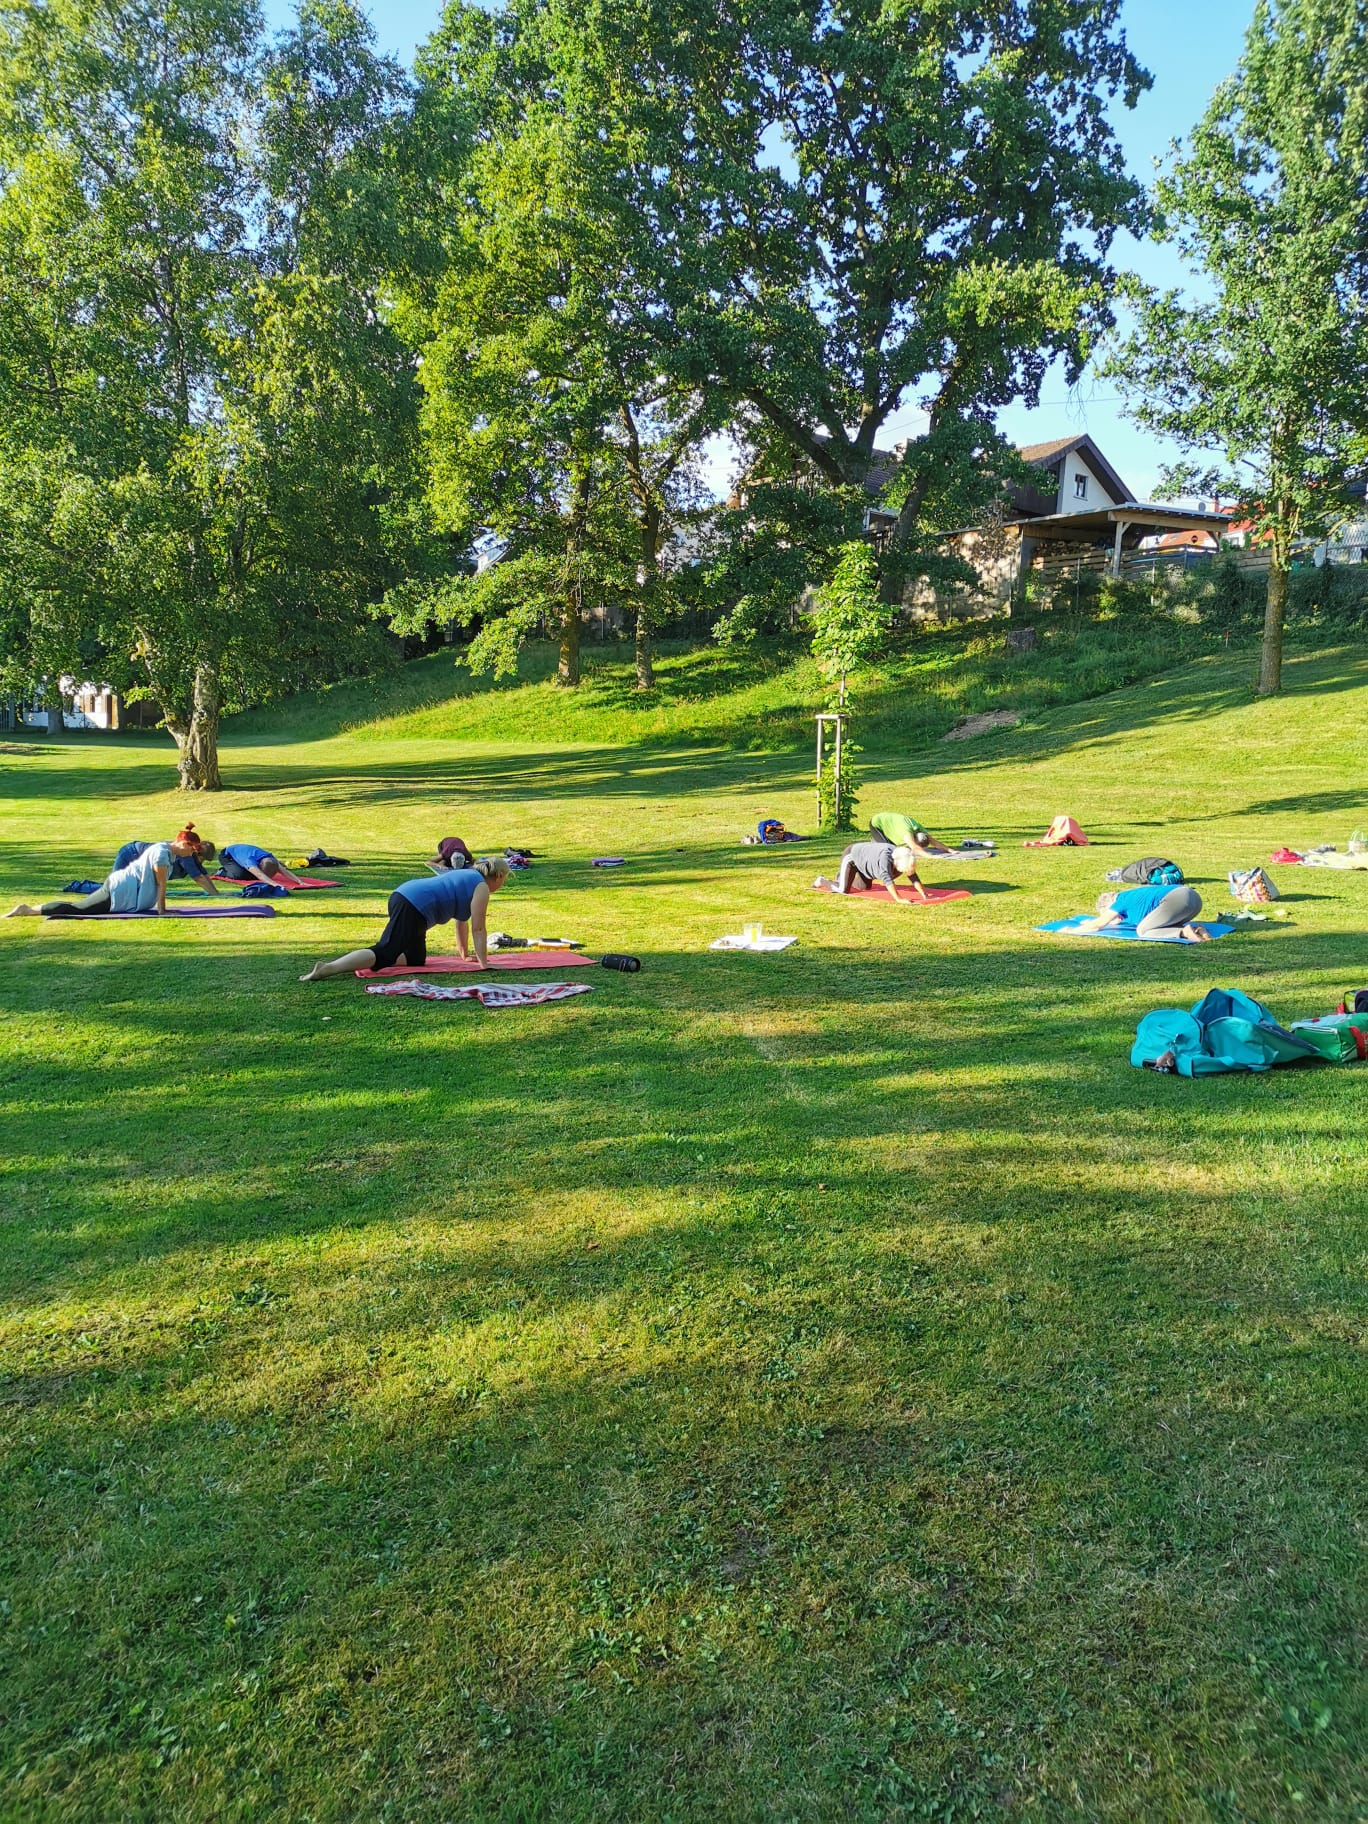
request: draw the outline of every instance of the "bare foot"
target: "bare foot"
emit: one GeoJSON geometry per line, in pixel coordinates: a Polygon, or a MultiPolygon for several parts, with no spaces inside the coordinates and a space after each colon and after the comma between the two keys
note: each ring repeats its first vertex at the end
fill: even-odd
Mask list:
{"type": "Polygon", "coordinates": [[[5,916],[9,917],[24,916],[39,916],[38,908],[24,903],[19,903],[5,916]]]}
{"type": "Polygon", "coordinates": [[[316,965],[307,973],[302,975],[298,978],[300,982],[309,982],[323,979],[318,973],[318,966],[316,965]]]}
{"type": "Polygon", "coordinates": [[[1191,941],[1203,942],[1212,941],[1211,934],[1204,925],[1196,924],[1190,924],[1184,928],[1184,935],[1191,941]]]}

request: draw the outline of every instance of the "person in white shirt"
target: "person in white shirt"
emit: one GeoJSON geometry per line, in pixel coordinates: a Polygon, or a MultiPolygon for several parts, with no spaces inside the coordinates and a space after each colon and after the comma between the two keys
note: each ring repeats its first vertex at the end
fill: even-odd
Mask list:
{"type": "Polygon", "coordinates": [[[67,917],[112,912],[165,912],[166,887],[174,859],[200,854],[202,840],[188,828],[170,842],[152,844],[127,866],[110,874],[101,886],[92,893],[75,900],[57,899],[34,905],[20,903],[7,916],[67,917]]]}

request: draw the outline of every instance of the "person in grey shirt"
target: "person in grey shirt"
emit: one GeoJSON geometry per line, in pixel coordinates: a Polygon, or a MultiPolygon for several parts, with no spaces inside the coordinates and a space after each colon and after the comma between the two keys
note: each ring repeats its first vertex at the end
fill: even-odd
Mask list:
{"type": "Polygon", "coordinates": [[[870,838],[852,843],[844,850],[834,888],[842,895],[865,890],[881,883],[897,904],[909,903],[898,898],[898,876],[905,877],[923,903],[928,896],[917,875],[917,857],[909,845],[893,845],[870,838]]]}

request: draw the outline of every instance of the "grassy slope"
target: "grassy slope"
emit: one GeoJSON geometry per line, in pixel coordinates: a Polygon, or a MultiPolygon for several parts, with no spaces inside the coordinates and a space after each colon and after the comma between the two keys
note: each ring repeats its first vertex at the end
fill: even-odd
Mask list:
{"type": "MultiPolygon", "coordinates": [[[[1364,878],[1283,874],[1295,922],[1200,951],[1049,941],[1030,927],[1092,900],[1104,868],[1140,851],[1174,853],[1220,903],[1225,868],[1368,823],[1361,763],[1368,661],[1347,651],[1296,660],[1281,702],[1249,705],[1245,661],[1212,660],[958,749],[869,744],[867,796],[1005,843],[972,901],[932,914],[840,905],[805,891],[836,845],[754,853],[734,841],[762,812],[809,820],[806,758],[655,744],[554,746],[522,693],[354,734],[259,746],[244,727],[228,753],[235,790],[200,808],[208,831],[355,855],[344,894],[293,904],[269,926],[0,926],[3,1225],[0,1808],[12,1817],[756,1817],[1359,1818],[1364,1810],[1362,1075],[1351,1070],[1177,1083],[1130,1071],[1124,1056],[1138,1014],[1232,982],[1293,1017],[1365,981],[1364,878]],[[512,1014],[377,1000],[351,982],[296,988],[301,962],[372,934],[383,894],[444,830],[548,852],[498,903],[501,923],[639,951],[647,966],[567,1005],[512,1014]],[[779,958],[719,957],[705,943],[750,916],[802,939],[779,958]],[[1016,846],[1066,807],[1100,840],[1090,851],[1045,853],[1016,846]],[[585,858],[616,849],[634,865],[599,877],[585,858]]],[[[76,743],[0,760],[0,887],[17,896],[93,871],[120,838],[170,827],[164,749],[76,743]]]]}

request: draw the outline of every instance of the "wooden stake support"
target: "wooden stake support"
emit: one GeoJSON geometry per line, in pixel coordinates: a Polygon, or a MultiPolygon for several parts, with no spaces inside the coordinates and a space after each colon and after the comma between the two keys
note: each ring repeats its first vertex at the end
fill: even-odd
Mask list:
{"type": "Polygon", "coordinates": [[[816,714],[816,774],[818,827],[821,828],[822,810],[821,782],[827,741],[829,740],[833,755],[833,775],[835,807],[838,819],[841,802],[841,770],[846,718],[844,712],[824,712],[816,714]]]}

